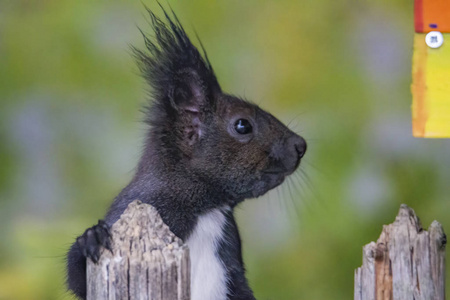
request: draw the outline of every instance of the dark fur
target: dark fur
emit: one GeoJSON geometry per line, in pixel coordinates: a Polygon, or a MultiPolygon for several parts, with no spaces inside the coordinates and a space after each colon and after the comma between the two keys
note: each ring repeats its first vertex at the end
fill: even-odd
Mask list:
{"type": "MultiPolygon", "coordinates": [[[[147,111],[147,122],[150,126],[146,139],[144,151],[133,179],[115,199],[104,220],[86,231],[72,246],[68,254],[68,288],[80,298],[86,298],[86,256],[97,262],[100,247],[109,248],[109,227],[117,220],[130,202],[139,199],[156,207],[165,222],[176,235],[185,240],[193,229],[199,216],[215,208],[226,206],[233,208],[244,199],[257,197],[282,183],[285,177],[295,171],[306,149],[305,141],[287,128],[275,118],[255,105],[222,92],[205,52],[203,57],[192,44],[175,15],[173,21],[164,10],[168,26],[149,11],[155,37],[152,41],[143,33],[147,51],[133,49],[143,75],[153,89],[152,101],[147,111]],[[253,132],[245,135],[238,134],[233,127],[237,119],[248,119],[253,126],[253,132]]],[[[225,266],[228,279],[228,299],[255,299],[245,277],[241,251],[241,242],[232,209],[224,214],[227,220],[224,230],[225,240],[219,246],[218,254],[225,266]]]]}

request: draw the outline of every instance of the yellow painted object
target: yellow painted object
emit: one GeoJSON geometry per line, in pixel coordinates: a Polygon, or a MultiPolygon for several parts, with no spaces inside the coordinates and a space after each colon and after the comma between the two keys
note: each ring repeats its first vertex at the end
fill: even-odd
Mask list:
{"type": "Polygon", "coordinates": [[[441,138],[450,138],[450,33],[443,33],[444,42],[440,48],[432,48],[427,45],[425,41],[426,33],[415,33],[414,41],[412,94],[413,98],[412,112],[413,116],[413,135],[416,137],[441,138]]]}

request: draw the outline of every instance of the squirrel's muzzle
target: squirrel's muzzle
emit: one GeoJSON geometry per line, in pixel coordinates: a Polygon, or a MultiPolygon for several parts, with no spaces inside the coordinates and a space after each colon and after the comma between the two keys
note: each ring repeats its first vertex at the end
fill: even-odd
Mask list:
{"type": "Polygon", "coordinates": [[[288,137],[276,143],[272,146],[270,158],[270,164],[264,173],[278,174],[282,176],[290,175],[296,170],[300,163],[301,159],[304,155],[307,147],[306,142],[303,138],[294,133],[290,133],[288,137]]]}

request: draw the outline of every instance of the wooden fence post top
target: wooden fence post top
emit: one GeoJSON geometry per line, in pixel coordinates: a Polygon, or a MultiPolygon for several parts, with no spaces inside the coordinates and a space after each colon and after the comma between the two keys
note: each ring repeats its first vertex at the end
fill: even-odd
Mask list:
{"type": "Polygon", "coordinates": [[[363,247],[363,265],[355,271],[355,285],[354,300],[389,300],[404,299],[427,300],[445,300],[445,253],[446,237],[442,227],[439,222],[433,221],[428,231],[423,230],[419,219],[412,208],[402,204],[393,224],[384,225],[381,235],[376,243],[372,242],[363,247]]]}
{"type": "Polygon", "coordinates": [[[139,200],[135,200],[129,204],[127,208],[116,223],[111,228],[113,252],[123,250],[120,248],[126,247],[128,242],[138,241],[134,239],[139,239],[140,243],[145,243],[146,248],[142,250],[173,250],[184,246],[183,242],[171,232],[169,228],[162,220],[158,212],[153,206],[143,203],[139,200]]]}
{"type": "Polygon", "coordinates": [[[97,265],[88,258],[87,265],[87,285],[88,299],[102,300],[107,299],[148,299],[161,300],[165,299],[182,300],[190,300],[190,267],[188,247],[179,238],[174,235],[163,221],[155,208],[136,199],[129,205],[120,218],[110,229],[112,252],[103,249],[97,265]]]}
{"type": "Polygon", "coordinates": [[[405,204],[401,204],[400,207],[399,211],[396,217],[395,221],[397,224],[407,222],[409,221],[410,225],[415,228],[417,232],[419,232],[423,230],[420,220],[417,216],[414,210],[405,204]]]}

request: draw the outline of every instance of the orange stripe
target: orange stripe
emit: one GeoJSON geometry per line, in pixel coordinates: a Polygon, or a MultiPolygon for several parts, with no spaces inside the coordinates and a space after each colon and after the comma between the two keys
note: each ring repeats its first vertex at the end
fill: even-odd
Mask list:
{"type": "Polygon", "coordinates": [[[450,32],[450,0],[421,0],[422,10],[422,30],[417,32],[428,32],[436,30],[442,32],[450,32]],[[433,24],[433,27],[429,26],[433,24]]]}

